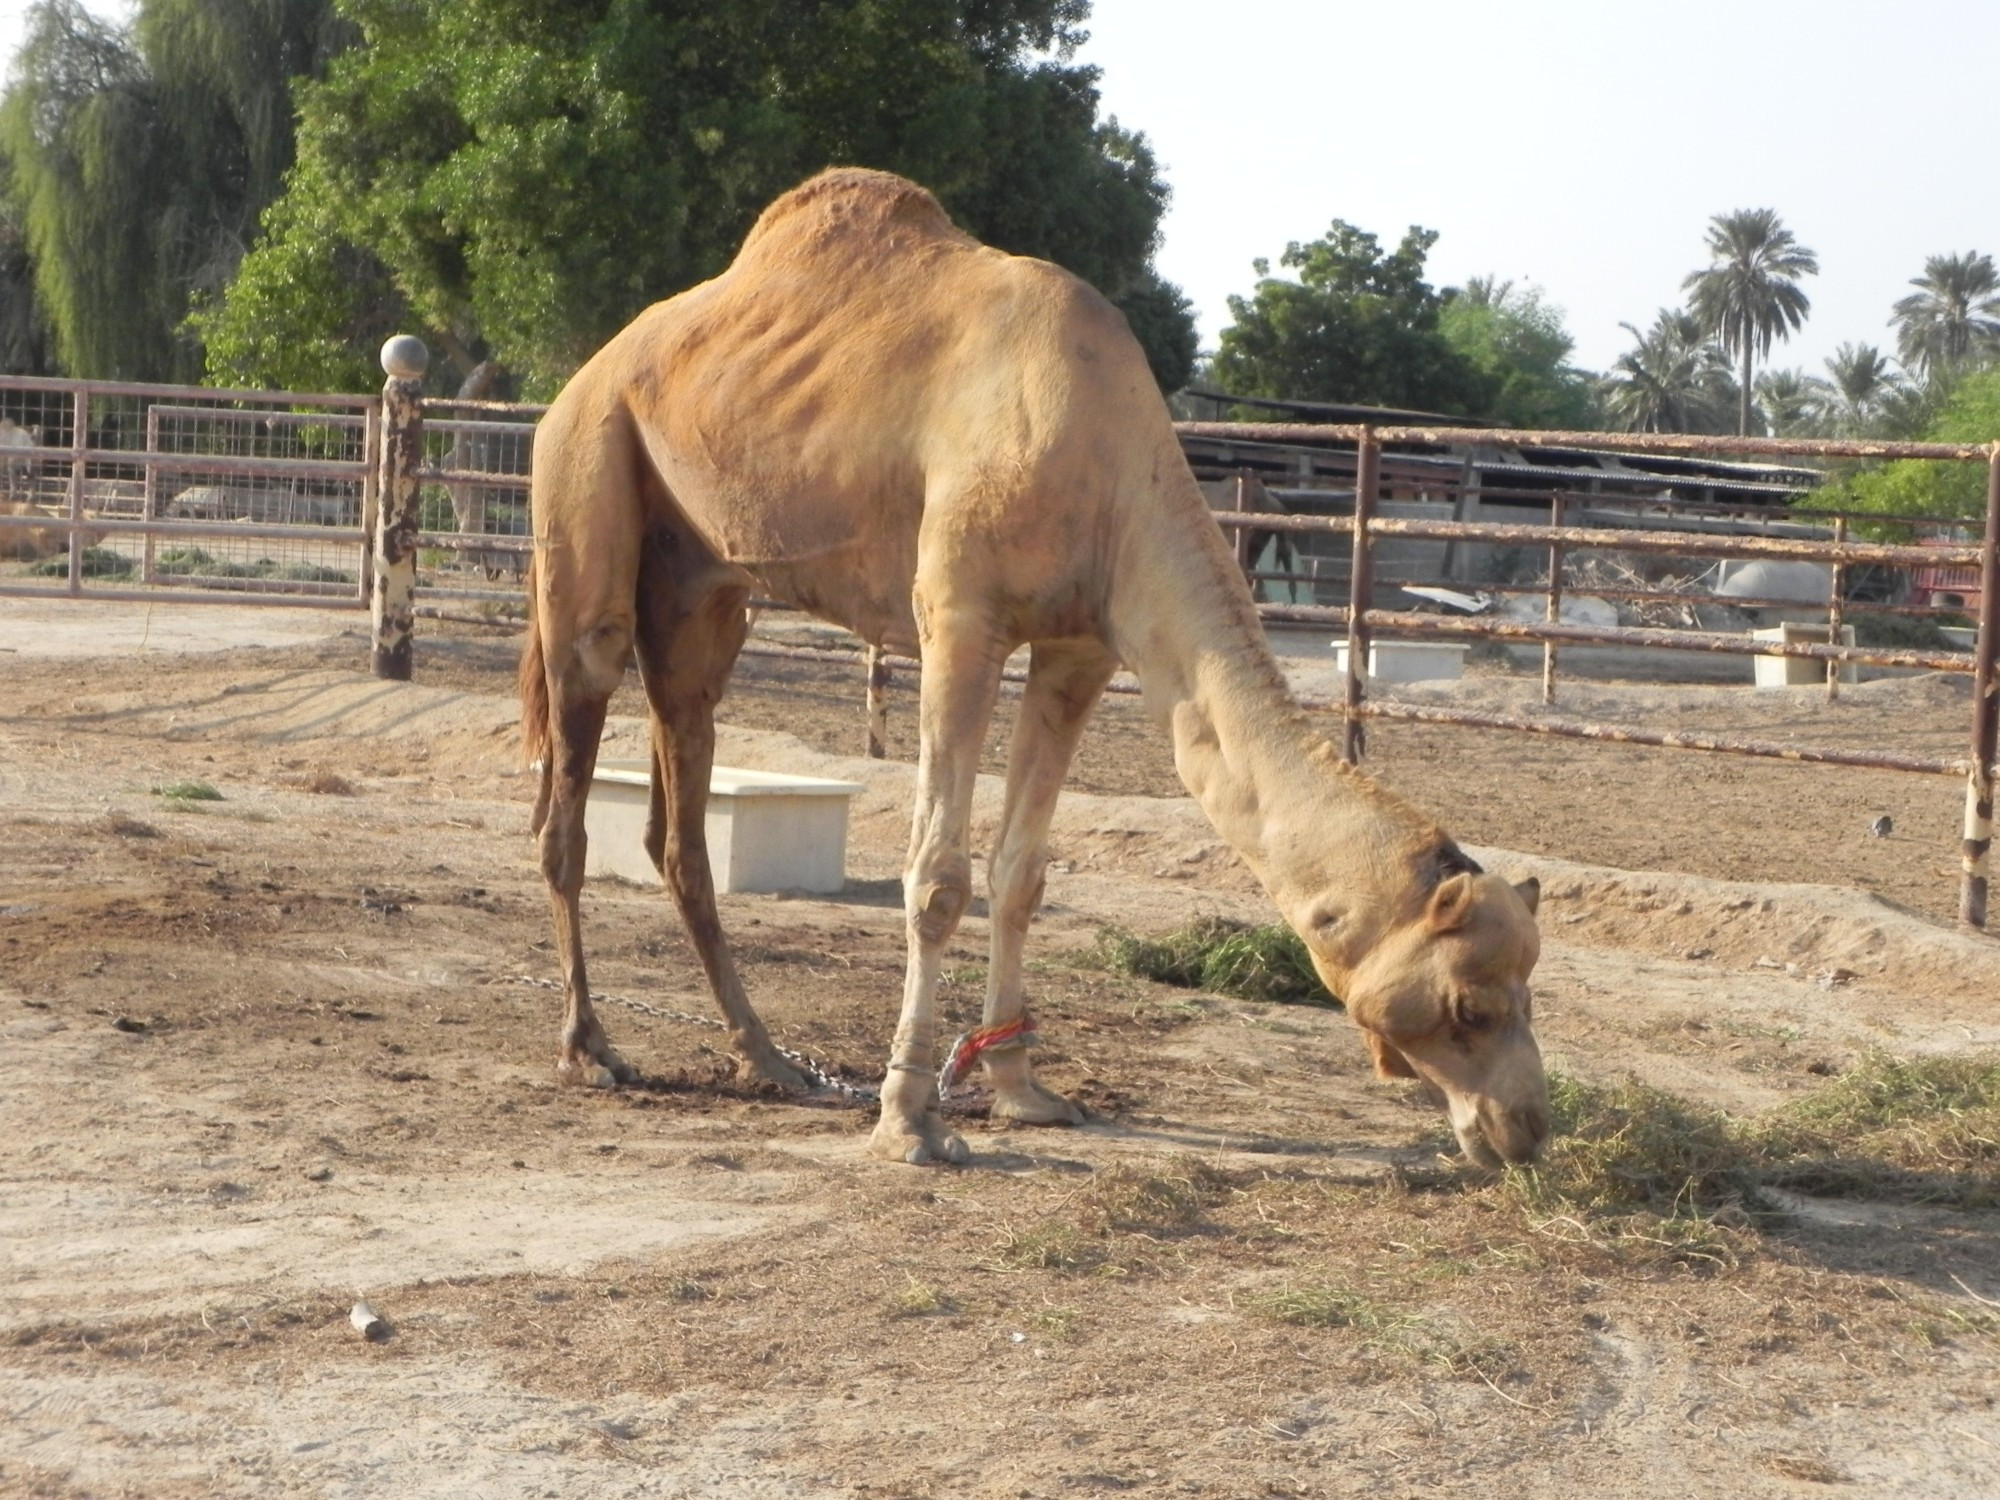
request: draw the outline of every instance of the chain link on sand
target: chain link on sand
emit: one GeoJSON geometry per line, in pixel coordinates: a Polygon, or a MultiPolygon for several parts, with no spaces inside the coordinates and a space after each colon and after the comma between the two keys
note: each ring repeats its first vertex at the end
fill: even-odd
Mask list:
{"type": "MultiPolygon", "coordinates": [[[[812,1087],[830,1091],[855,1103],[874,1104],[880,1101],[880,1087],[852,1083],[831,1073],[827,1067],[797,1051],[774,1042],[774,1049],[798,1070],[812,1087]]],[[[594,1005],[612,1005],[654,1018],[717,1031],[727,1030],[719,1018],[658,1005],[628,997],[593,992],[590,997],[594,1005]]],[[[561,993],[564,987],[560,981],[513,974],[501,982],[520,984],[561,993]]]]}

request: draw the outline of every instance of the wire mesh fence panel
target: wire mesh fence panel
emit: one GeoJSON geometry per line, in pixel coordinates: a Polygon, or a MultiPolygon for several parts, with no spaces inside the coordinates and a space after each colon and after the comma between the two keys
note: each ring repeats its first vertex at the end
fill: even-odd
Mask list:
{"type": "Polygon", "coordinates": [[[362,396],[222,391],[185,387],[4,378],[0,391],[0,593],[118,594],[360,606],[365,600],[365,519],[374,478],[372,398],[362,396]]]}
{"type": "Polygon", "coordinates": [[[534,425],[543,408],[525,405],[426,401],[424,414],[421,512],[418,575],[420,597],[433,607],[469,609],[484,616],[502,618],[520,613],[525,605],[525,574],[532,550],[529,493],[534,425]]]}

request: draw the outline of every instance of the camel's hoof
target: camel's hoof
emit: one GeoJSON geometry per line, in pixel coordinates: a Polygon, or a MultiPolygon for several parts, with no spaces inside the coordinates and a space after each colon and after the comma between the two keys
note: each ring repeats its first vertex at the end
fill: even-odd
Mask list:
{"type": "Polygon", "coordinates": [[[962,1165],[969,1160],[969,1150],[961,1136],[946,1131],[936,1116],[926,1115],[916,1129],[903,1120],[885,1117],[871,1134],[869,1148],[871,1154],[883,1159],[919,1166],[942,1164],[962,1165]]]}
{"type": "Polygon", "coordinates": [[[738,1082],[747,1087],[771,1086],[790,1094],[807,1094],[812,1092],[811,1087],[798,1071],[774,1052],[758,1054],[739,1054],[737,1058],[738,1082]]]}
{"type": "Polygon", "coordinates": [[[627,1062],[614,1050],[606,1048],[601,1055],[564,1057],[557,1063],[558,1083],[569,1086],[607,1089],[636,1083],[639,1078],[638,1070],[627,1062]]]}
{"type": "Polygon", "coordinates": [[[1038,1126],[1078,1126],[1084,1123],[1084,1112],[1072,1101],[1030,1079],[1024,1088],[1013,1088],[996,1095],[989,1112],[989,1119],[1038,1126]]]}

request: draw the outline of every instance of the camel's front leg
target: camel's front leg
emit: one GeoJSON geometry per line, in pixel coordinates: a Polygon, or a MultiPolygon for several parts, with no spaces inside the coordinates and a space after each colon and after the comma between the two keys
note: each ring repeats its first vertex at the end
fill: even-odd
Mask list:
{"type": "MultiPolygon", "coordinates": [[[[1117,661],[1095,642],[1037,643],[1010,748],[1007,790],[1000,832],[990,867],[991,915],[991,957],[983,1022],[988,1027],[1008,1025],[1023,1014],[1022,957],[1028,927],[1043,895],[1047,834],[1065,774],[1087,722],[1117,661]]],[[[992,1118],[1050,1125],[1081,1123],[1082,1113],[1069,1100],[1041,1085],[1034,1077],[1027,1048],[985,1052],[986,1075],[995,1093],[992,1118]]]]}
{"type": "Polygon", "coordinates": [[[902,1008],[882,1093],[882,1112],[869,1144],[874,1155],[915,1164],[965,1161],[968,1152],[962,1139],[946,1131],[938,1111],[936,1001],[944,948],[971,901],[969,825],[978,761],[1006,653],[981,617],[934,610],[926,612],[920,702],[920,747],[912,844],[904,880],[908,960],[902,1008]]]}

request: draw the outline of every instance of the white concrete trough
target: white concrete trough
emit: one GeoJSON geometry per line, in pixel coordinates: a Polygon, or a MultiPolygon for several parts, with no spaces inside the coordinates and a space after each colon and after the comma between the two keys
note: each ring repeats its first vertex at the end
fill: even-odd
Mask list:
{"type": "MultiPolygon", "coordinates": [[[[712,770],[705,832],[717,891],[771,893],[785,891],[836,893],[844,886],[849,800],[862,789],[860,784],[765,771],[717,767],[712,770]]],[[[649,793],[648,761],[599,761],[586,811],[587,877],[613,875],[648,885],[660,880],[643,846],[649,793]]]]}
{"type": "MultiPolygon", "coordinates": [[[[1827,674],[1825,661],[1809,658],[1753,656],[1755,685],[1760,689],[1819,684],[1825,684],[1827,674]]],[[[1787,622],[1770,628],[1752,630],[1753,640],[1793,644],[1826,644],[1829,640],[1829,626],[1787,622]]],[[[1859,682],[1859,667],[1856,662],[1841,663],[1840,681],[1850,683],[1859,682]]],[[[1852,625],[1842,625],[1840,643],[1851,648],[1856,642],[1852,625]]]]}
{"type": "MultiPolygon", "coordinates": [[[[1379,640],[1370,642],[1368,675],[1377,680],[1390,683],[1462,678],[1464,658],[1469,646],[1466,642],[1379,640]]],[[[1348,648],[1345,640],[1335,640],[1334,647],[1336,670],[1343,674],[1347,671],[1348,648]]]]}

